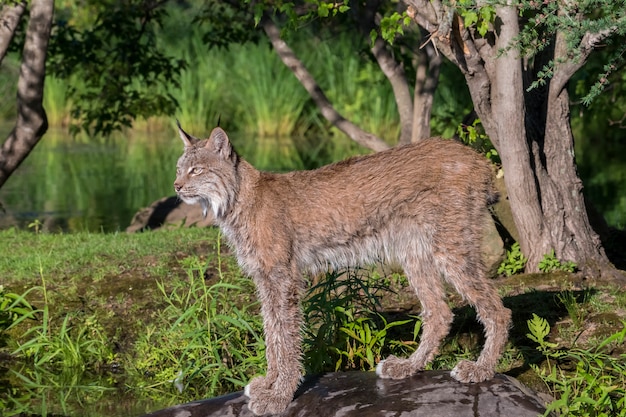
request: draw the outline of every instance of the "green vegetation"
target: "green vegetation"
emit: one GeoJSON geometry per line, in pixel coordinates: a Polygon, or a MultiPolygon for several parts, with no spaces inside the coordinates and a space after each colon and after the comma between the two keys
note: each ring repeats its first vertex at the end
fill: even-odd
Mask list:
{"type": "Polygon", "coordinates": [[[542,379],[556,400],[547,406],[545,417],[553,412],[569,416],[626,416],[626,353],[613,354],[618,346],[623,346],[626,336],[626,321],[622,321],[622,329],[599,342],[596,346],[588,348],[572,347],[568,349],[559,348],[558,344],[545,340],[550,333],[550,325],[546,320],[534,314],[532,319],[528,320],[529,338],[537,344],[537,349],[546,359],[541,366],[533,364],[532,368],[542,379]]]}
{"type": "MultiPolygon", "coordinates": [[[[502,274],[509,276],[523,272],[527,261],[527,259],[521,251],[519,243],[515,242],[506,253],[506,258],[501,264],[498,269],[498,274],[502,274]]],[[[577,268],[575,263],[570,261],[562,262],[556,257],[554,249],[549,253],[544,255],[543,259],[539,262],[538,266],[539,272],[546,273],[560,271],[574,273],[577,268]]]]}
{"type": "Polygon", "coordinates": [[[457,129],[457,134],[462,141],[475,149],[479,152],[485,154],[486,157],[495,164],[500,164],[501,162],[498,154],[496,150],[483,129],[480,120],[476,119],[471,125],[459,125],[457,129]]]}
{"type": "MultiPolygon", "coordinates": [[[[107,416],[138,414],[169,405],[241,389],[251,376],[264,371],[264,343],[252,282],[241,275],[232,254],[222,245],[217,229],[182,228],[138,234],[52,234],[13,230],[0,231],[0,240],[10,242],[12,250],[0,259],[0,276],[5,277],[0,299],[3,341],[0,354],[11,371],[0,377],[0,385],[12,388],[0,391],[0,406],[21,413],[107,416]],[[119,413],[96,410],[109,402],[115,403],[119,413]],[[7,364],[6,354],[15,355],[7,364]],[[129,398],[118,405],[119,397],[129,398]]],[[[498,367],[536,388],[556,395],[555,410],[606,410],[619,406],[625,383],[619,371],[623,368],[623,317],[617,314],[626,308],[626,291],[610,288],[577,289],[562,270],[544,277],[544,282],[554,281],[552,289],[537,291],[522,281],[524,275],[503,279],[501,290],[515,318],[509,346],[498,367]],[[530,340],[523,330],[533,311],[545,320],[549,327],[534,325],[530,340]],[[592,397],[595,405],[583,402],[592,397]]],[[[311,372],[342,370],[371,370],[380,359],[390,354],[407,356],[418,346],[421,322],[414,307],[403,314],[392,313],[402,302],[408,285],[400,274],[385,275],[378,268],[351,270],[314,278],[304,308],[308,324],[305,330],[305,366],[311,372]]],[[[474,312],[453,295],[448,300],[455,309],[455,324],[431,369],[449,369],[461,358],[474,358],[480,349],[482,328],[476,321],[474,312]]]]}
{"type": "Polygon", "coordinates": [[[574,272],[576,269],[576,264],[571,261],[562,262],[556,257],[554,249],[549,253],[544,255],[544,258],[540,261],[539,266],[539,270],[542,272],[563,271],[570,272],[574,272]]]}
{"type": "Polygon", "coordinates": [[[504,274],[510,276],[519,273],[523,272],[527,260],[521,251],[519,243],[515,242],[507,252],[505,260],[501,264],[498,269],[498,274],[504,274]]]}
{"type": "Polygon", "coordinates": [[[262,323],[256,304],[251,297],[254,291],[250,281],[241,277],[233,264],[226,266],[220,254],[219,236],[216,241],[217,251],[214,256],[205,261],[196,256],[185,257],[180,262],[187,278],[170,284],[157,280],[160,298],[166,305],[155,316],[138,337],[131,360],[125,367],[132,376],[132,385],[144,390],[171,391],[173,386],[190,400],[199,397],[214,396],[242,389],[252,376],[261,372],[265,365],[262,323]],[[209,280],[207,274],[209,265],[214,276],[209,280]],[[152,375],[149,382],[142,375],[152,375]]]}
{"type": "Polygon", "coordinates": [[[307,325],[305,331],[305,363],[308,371],[315,374],[323,372],[343,370],[373,370],[378,362],[389,354],[406,355],[414,350],[414,344],[421,321],[417,320],[414,326],[413,340],[406,341],[386,339],[390,329],[412,323],[414,319],[389,321],[380,312],[379,295],[391,287],[380,283],[380,280],[371,278],[373,274],[368,270],[357,269],[338,272],[330,272],[318,283],[312,286],[308,292],[304,306],[304,311],[307,325]]]}

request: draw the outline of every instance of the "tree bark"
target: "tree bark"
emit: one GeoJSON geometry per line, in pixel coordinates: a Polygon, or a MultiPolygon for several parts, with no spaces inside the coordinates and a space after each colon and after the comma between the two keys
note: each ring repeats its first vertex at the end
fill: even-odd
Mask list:
{"type": "Polygon", "coordinates": [[[30,6],[30,15],[23,52],[18,83],[17,104],[17,119],[14,127],[0,149],[0,188],[33,149],[46,131],[48,126],[46,115],[42,104],[45,73],[45,63],[52,22],[54,6],[54,0],[32,0],[30,6]]]}
{"type": "Polygon", "coordinates": [[[296,56],[294,52],[280,36],[280,30],[273,21],[266,16],[261,19],[261,25],[281,60],[294,74],[307,91],[325,118],[349,137],[356,142],[372,150],[377,151],[388,149],[389,145],[383,140],[372,134],[364,131],[346,119],[336,111],[320,87],[301,61],[296,56]]]}
{"type": "MultiPolygon", "coordinates": [[[[494,120],[499,147],[497,149],[504,168],[504,178],[512,210],[512,214],[521,239],[520,246],[522,251],[528,258],[528,269],[535,269],[543,255],[550,252],[551,244],[544,238],[543,215],[540,204],[538,191],[529,145],[527,141],[524,117],[526,113],[522,72],[522,61],[517,49],[510,49],[498,58],[493,70],[492,112],[489,116],[494,120]]],[[[511,6],[500,6],[495,8],[501,21],[494,50],[503,50],[513,43],[519,34],[517,10],[511,6]]],[[[483,114],[477,112],[482,121],[483,114]]]]}
{"type": "Polygon", "coordinates": [[[584,63],[597,44],[610,34],[611,30],[584,35],[575,59],[569,54],[561,33],[557,35],[554,49],[544,62],[539,56],[534,63],[523,62],[515,49],[511,47],[519,30],[518,12],[511,2],[497,7],[496,25],[486,37],[475,37],[473,32],[463,27],[459,17],[452,16],[441,0],[405,0],[410,4],[409,13],[415,22],[430,32],[430,38],[440,53],[458,66],[465,76],[477,114],[502,160],[513,217],[519,233],[521,249],[528,259],[526,271],[537,271],[539,261],[553,249],[561,261],[574,261],[586,276],[611,280],[619,278],[601,246],[599,237],[591,228],[584,204],[581,181],[577,174],[574,155],[573,136],[570,125],[569,100],[566,87],[569,79],[584,63]],[[558,64],[548,86],[525,93],[528,82],[548,59],[558,64]]]}
{"type": "Polygon", "coordinates": [[[427,42],[419,51],[417,58],[416,75],[413,104],[413,117],[411,141],[414,143],[431,136],[430,122],[435,91],[438,84],[442,60],[441,56],[437,52],[431,42],[427,42]]]}
{"type": "Polygon", "coordinates": [[[390,83],[393,91],[400,120],[401,128],[399,143],[408,143],[411,139],[413,127],[413,114],[414,108],[409,87],[404,69],[401,63],[396,62],[389,50],[387,48],[387,43],[378,35],[371,50],[371,51],[382,71],[390,83]]]}
{"type": "Polygon", "coordinates": [[[14,3],[2,5],[0,11],[0,63],[1,63],[6,54],[6,53],[15,33],[18,24],[24,12],[26,5],[26,0],[14,3]]]}

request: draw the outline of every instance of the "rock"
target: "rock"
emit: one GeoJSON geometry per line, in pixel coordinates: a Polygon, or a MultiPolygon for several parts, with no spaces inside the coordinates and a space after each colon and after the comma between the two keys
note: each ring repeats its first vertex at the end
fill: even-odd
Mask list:
{"type": "Polygon", "coordinates": [[[212,213],[208,212],[206,218],[202,216],[202,211],[200,205],[190,205],[182,201],[175,197],[165,197],[152,203],[149,207],[141,209],[135,214],[130,224],[125,230],[130,233],[139,231],[154,230],[163,227],[196,226],[203,227],[213,225],[214,221],[212,213]]]}
{"type": "Polygon", "coordinates": [[[512,241],[519,241],[519,234],[513,218],[507,190],[504,181],[504,177],[501,175],[497,175],[495,179],[495,186],[499,194],[499,200],[492,207],[492,211],[500,229],[500,235],[509,235],[512,241]]]}
{"type": "Polygon", "coordinates": [[[505,258],[506,254],[504,243],[495,223],[492,218],[490,213],[486,214],[485,226],[483,229],[483,238],[481,247],[482,257],[487,273],[487,277],[496,277],[500,265],[505,258]]]}
{"type": "MultiPolygon", "coordinates": [[[[376,417],[380,416],[427,417],[466,417],[474,416],[497,417],[536,417],[546,411],[539,396],[513,378],[498,373],[492,380],[480,383],[464,384],[452,379],[448,371],[426,371],[405,380],[388,380],[378,378],[374,372],[359,372],[331,373],[315,378],[310,378],[305,381],[287,410],[279,415],[283,417],[320,417],[343,416],[376,417]]],[[[154,412],[144,417],[211,417],[215,416],[252,417],[252,413],[247,407],[247,398],[239,392],[215,398],[197,401],[154,412]]]]}

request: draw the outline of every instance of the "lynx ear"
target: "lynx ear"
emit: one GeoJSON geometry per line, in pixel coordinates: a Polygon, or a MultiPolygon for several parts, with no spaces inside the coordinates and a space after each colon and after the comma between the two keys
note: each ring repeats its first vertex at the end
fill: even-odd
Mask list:
{"type": "Polygon", "coordinates": [[[234,153],[233,148],[225,131],[219,127],[215,127],[212,131],[208,140],[205,146],[221,156],[224,159],[230,159],[234,153]]]}
{"type": "Polygon", "coordinates": [[[194,137],[195,136],[190,135],[183,130],[178,120],[176,120],[177,125],[180,138],[181,138],[184,144],[185,148],[193,146],[193,145],[199,141],[200,140],[194,137]]]}

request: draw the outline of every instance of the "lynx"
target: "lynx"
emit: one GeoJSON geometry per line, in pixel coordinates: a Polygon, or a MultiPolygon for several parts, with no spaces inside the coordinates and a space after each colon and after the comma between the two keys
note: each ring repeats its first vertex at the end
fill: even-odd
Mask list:
{"type": "Polygon", "coordinates": [[[184,144],[184,152],[178,161],[174,188],[180,199],[188,203],[199,203],[205,214],[210,211],[234,250],[242,270],[254,280],[261,305],[266,343],[267,375],[253,378],[246,388],[249,409],[256,415],[281,412],[287,408],[302,378],[301,326],[303,321],[300,303],[305,287],[304,273],[315,274],[334,269],[389,261],[402,267],[422,306],[422,333],[419,348],[408,358],[389,357],[378,364],[376,371],[380,378],[402,379],[419,372],[432,360],[449,329],[453,315],[445,300],[444,282],[448,283],[475,308],[485,331],[484,347],[476,362],[461,360],[450,373],[460,382],[481,382],[494,376],[494,369],[507,341],[510,313],[485,275],[480,252],[484,213],[496,197],[493,187],[491,168],[486,159],[460,143],[435,138],[369,155],[352,158],[314,170],[279,174],[259,171],[237,154],[224,130],[216,127],[207,139],[201,141],[187,133],[178,125],[179,134],[184,144]]]}

